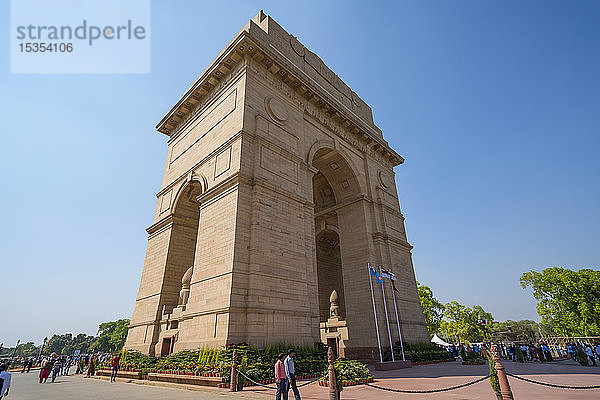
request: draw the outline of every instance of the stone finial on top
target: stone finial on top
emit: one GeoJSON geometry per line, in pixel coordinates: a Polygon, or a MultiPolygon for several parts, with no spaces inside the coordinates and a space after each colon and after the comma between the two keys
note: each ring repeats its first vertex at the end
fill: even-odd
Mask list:
{"type": "Polygon", "coordinates": [[[339,298],[338,294],[336,290],[333,290],[330,296],[330,316],[340,317],[339,309],[340,310],[339,302],[339,298]]]}

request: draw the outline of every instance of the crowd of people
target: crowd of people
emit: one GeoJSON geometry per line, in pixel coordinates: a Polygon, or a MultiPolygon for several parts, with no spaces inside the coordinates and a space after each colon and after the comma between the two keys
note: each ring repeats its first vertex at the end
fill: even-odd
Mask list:
{"type": "MultiPolygon", "coordinates": [[[[577,357],[580,350],[587,357],[588,365],[597,366],[600,359],[600,343],[576,343],[574,342],[563,345],[557,345],[551,346],[545,342],[541,341],[540,342],[524,343],[501,343],[497,344],[500,355],[503,359],[518,362],[551,362],[557,357],[561,359],[572,359],[578,361],[577,357]]],[[[487,358],[486,346],[482,344],[469,344],[451,345],[446,349],[456,357],[460,357],[461,353],[461,349],[467,352],[474,352],[478,354],[483,358],[487,358]]]]}
{"type": "Polygon", "coordinates": [[[75,374],[85,374],[85,377],[90,377],[95,375],[97,366],[107,361],[111,358],[111,354],[96,354],[72,356],[60,356],[53,354],[48,357],[43,357],[40,363],[40,369],[39,382],[44,384],[51,375],[51,382],[55,381],[56,377],[63,375],[68,376],[72,367],[75,367],[75,374]]]}
{"type": "Polygon", "coordinates": [[[46,383],[49,378],[53,383],[58,376],[67,376],[71,373],[71,369],[75,366],[75,374],[82,374],[86,377],[90,377],[94,375],[98,366],[110,360],[112,367],[111,382],[114,382],[119,368],[119,356],[114,356],[109,353],[102,353],[86,355],[68,356],[61,356],[53,352],[50,356],[6,358],[0,361],[0,399],[8,395],[11,382],[11,374],[8,367],[20,365],[21,367],[20,373],[30,373],[33,367],[36,371],[39,367],[39,383],[46,383]]]}
{"type": "Polygon", "coordinates": [[[75,366],[75,374],[83,374],[87,377],[94,376],[97,366],[114,358],[110,353],[103,353],[84,355],[63,356],[53,353],[49,356],[29,357],[22,357],[12,358],[0,361],[0,365],[6,373],[10,365],[21,365],[20,373],[30,373],[33,367],[36,371],[39,367],[39,383],[46,383],[49,378],[53,383],[58,376],[67,376],[71,373],[71,369],[75,366]]]}

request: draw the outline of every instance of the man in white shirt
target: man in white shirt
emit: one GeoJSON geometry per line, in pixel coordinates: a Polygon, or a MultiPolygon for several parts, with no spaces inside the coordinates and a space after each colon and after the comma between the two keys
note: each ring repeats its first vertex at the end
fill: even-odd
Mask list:
{"type": "Polygon", "coordinates": [[[3,379],[3,384],[0,390],[0,398],[5,397],[3,396],[8,396],[10,386],[11,378],[11,374],[7,371],[8,365],[4,364],[0,366],[0,378],[3,379]]]}
{"type": "Polygon", "coordinates": [[[587,355],[592,362],[595,367],[597,364],[595,359],[594,352],[591,346],[591,345],[588,344],[584,349],[585,354],[587,355]]]}

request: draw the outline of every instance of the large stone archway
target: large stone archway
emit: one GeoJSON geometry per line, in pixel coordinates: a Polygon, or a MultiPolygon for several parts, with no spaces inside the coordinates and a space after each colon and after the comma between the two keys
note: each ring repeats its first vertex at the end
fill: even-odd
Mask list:
{"type": "MultiPolygon", "coordinates": [[[[398,322],[406,341],[427,341],[427,332],[417,293],[410,246],[406,238],[403,215],[400,210],[393,168],[404,160],[392,150],[373,121],[371,108],[316,56],[270,18],[260,13],[250,21],[161,121],[157,130],[169,136],[167,159],[153,223],[148,229],[148,248],[126,346],[150,354],[243,342],[261,346],[282,342],[309,345],[321,340],[320,323],[329,316],[328,297],[335,289],[336,309],[346,322],[345,357],[369,359],[378,358],[375,318],[384,327],[383,296],[375,296],[378,315],[373,315],[367,264],[385,265],[397,274],[398,321],[390,313],[389,320],[392,327],[398,322]]],[[[382,328],[382,343],[400,340],[398,329],[392,329],[390,339],[382,328]]],[[[387,303],[393,302],[388,289],[387,303]]]]}

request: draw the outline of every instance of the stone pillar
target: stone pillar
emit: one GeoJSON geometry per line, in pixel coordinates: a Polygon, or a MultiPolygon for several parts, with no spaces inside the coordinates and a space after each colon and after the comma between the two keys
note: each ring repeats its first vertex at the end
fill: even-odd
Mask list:
{"type": "Polygon", "coordinates": [[[337,388],[335,371],[334,364],[334,354],[333,350],[331,346],[329,346],[328,351],[328,361],[329,365],[328,370],[328,380],[329,396],[329,400],[338,400],[339,397],[339,393],[337,388]]]}
{"type": "Polygon", "coordinates": [[[231,376],[230,383],[230,391],[235,392],[237,391],[237,349],[234,348],[232,356],[231,376]]]}
{"type": "Polygon", "coordinates": [[[493,342],[491,346],[492,354],[495,364],[495,368],[497,375],[501,391],[502,399],[505,400],[513,400],[513,396],[512,393],[503,364],[502,364],[500,355],[497,346],[493,342]]]}

